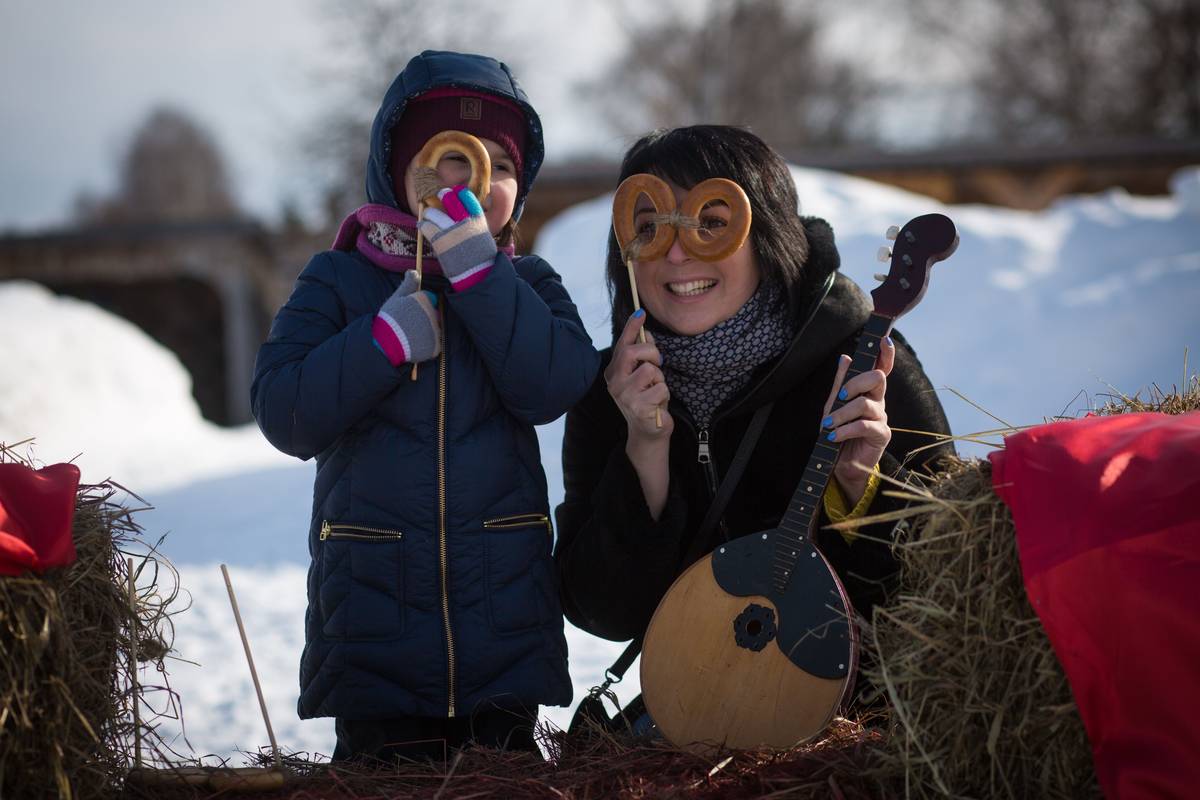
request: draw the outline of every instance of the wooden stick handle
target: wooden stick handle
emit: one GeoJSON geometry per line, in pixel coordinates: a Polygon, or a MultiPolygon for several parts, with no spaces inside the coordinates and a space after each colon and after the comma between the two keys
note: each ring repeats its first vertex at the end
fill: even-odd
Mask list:
{"type": "Polygon", "coordinates": [[[282,770],[283,766],[281,757],[270,720],[253,659],[229,573],[226,565],[221,563],[220,567],[225,582],[254,685],[274,755],[277,767],[282,770]]]}
{"type": "MultiPolygon", "coordinates": [[[[418,204],[418,211],[417,215],[418,225],[416,233],[416,245],[415,268],[417,283],[417,290],[421,291],[422,278],[423,242],[424,238],[420,232],[420,222],[425,206],[423,201],[418,204]]],[[[418,377],[418,366],[415,362],[411,367],[410,378],[411,381],[416,381],[418,377]]]]}
{"type": "Polygon", "coordinates": [[[138,610],[133,557],[129,557],[127,561],[128,575],[128,597],[131,615],[130,624],[130,672],[132,705],[134,728],[135,762],[135,768],[140,768],[142,760],[138,681],[137,673],[138,669],[138,610]]]}
{"type": "MultiPolygon", "coordinates": [[[[626,259],[626,263],[631,291],[632,299],[635,311],[641,309],[632,259],[626,259]]],[[[655,407],[655,420],[657,428],[662,428],[662,424],[661,407],[655,407]]],[[[643,344],[647,341],[644,326],[639,329],[639,342],[643,344]]]]}

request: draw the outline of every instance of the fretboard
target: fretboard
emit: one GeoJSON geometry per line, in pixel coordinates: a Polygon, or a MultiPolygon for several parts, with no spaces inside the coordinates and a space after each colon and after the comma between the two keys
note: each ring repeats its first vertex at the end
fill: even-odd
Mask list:
{"type": "MultiPolygon", "coordinates": [[[[794,571],[802,543],[812,535],[813,522],[817,515],[817,510],[832,474],[842,443],[828,441],[826,437],[828,431],[822,428],[790,504],[779,524],[781,534],[776,538],[772,572],[772,579],[777,591],[783,591],[794,571]]],[[[893,319],[872,313],[859,339],[843,384],[859,374],[874,369],[883,338],[889,334],[893,319]]],[[[830,414],[842,407],[847,402],[835,398],[830,414]]]]}

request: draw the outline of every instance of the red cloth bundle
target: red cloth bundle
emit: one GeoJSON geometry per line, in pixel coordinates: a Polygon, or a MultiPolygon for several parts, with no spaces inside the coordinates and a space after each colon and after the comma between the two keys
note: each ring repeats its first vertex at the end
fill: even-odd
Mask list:
{"type": "Polygon", "coordinates": [[[16,576],[26,571],[41,572],[49,568],[69,565],[75,561],[76,553],[72,536],[72,524],[80,475],[78,467],[66,463],[56,464],[36,471],[20,463],[2,463],[0,467],[0,575],[16,576]]]}
{"type": "Polygon", "coordinates": [[[1200,552],[1200,411],[1178,416],[1142,412],[1048,424],[1007,438],[1005,450],[991,454],[994,489],[1012,512],[1026,592],[1065,671],[1089,737],[1101,787],[1108,799],[1195,797],[1200,778],[1200,552]]]}

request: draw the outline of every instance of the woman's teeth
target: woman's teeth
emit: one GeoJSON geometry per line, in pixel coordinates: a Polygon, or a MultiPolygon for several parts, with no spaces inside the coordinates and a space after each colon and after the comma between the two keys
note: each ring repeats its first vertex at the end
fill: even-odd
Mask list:
{"type": "Polygon", "coordinates": [[[701,293],[716,285],[717,281],[713,280],[699,280],[680,283],[669,283],[668,288],[673,294],[685,296],[693,296],[701,293]]]}

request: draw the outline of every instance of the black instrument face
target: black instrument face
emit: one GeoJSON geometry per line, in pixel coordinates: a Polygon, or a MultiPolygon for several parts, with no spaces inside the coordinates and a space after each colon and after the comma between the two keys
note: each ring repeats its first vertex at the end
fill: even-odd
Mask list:
{"type": "MultiPolygon", "coordinates": [[[[778,529],[739,538],[717,548],[711,559],[714,578],[722,590],[734,596],[764,596],[773,603],[777,612],[773,620],[775,643],[793,664],[819,678],[844,679],[852,671],[857,633],[850,619],[850,606],[840,582],[817,549],[808,541],[796,543],[794,573],[781,592],[771,579],[778,529]]],[[[745,641],[755,644],[764,636],[763,615],[753,609],[771,610],[752,602],[732,624],[736,635],[740,625],[745,641]]],[[[761,651],[767,641],[758,646],[743,645],[739,639],[738,645],[761,651]]]]}

